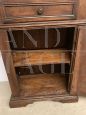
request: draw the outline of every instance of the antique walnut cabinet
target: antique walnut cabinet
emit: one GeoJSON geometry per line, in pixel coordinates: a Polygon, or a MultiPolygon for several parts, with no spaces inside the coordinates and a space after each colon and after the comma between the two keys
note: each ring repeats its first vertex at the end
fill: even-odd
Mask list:
{"type": "Polygon", "coordinates": [[[86,0],[0,0],[0,48],[5,66],[9,81],[12,93],[12,95],[9,103],[10,107],[20,107],[25,106],[32,103],[36,101],[43,101],[47,100],[63,102],[78,102],[78,95],[86,95],[86,12],[86,0]]]}

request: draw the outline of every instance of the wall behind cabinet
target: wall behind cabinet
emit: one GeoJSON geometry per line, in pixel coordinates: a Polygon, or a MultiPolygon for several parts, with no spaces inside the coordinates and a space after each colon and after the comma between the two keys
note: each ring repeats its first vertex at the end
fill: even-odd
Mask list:
{"type": "Polygon", "coordinates": [[[1,51],[0,54],[0,82],[4,81],[8,81],[7,75],[5,69],[4,64],[2,58],[1,51]]]}

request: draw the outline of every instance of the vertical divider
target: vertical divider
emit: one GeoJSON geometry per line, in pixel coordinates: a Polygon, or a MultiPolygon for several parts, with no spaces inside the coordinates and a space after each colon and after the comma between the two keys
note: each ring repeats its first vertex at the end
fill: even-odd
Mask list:
{"type": "Polygon", "coordinates": [[[77,52],[76,53],[77,49],[78,33],[78,27],[75,27],[74,37],[73,44],[72,54],[71,63],[70,71],[69,82],[69,86],[70,94],[77,95],[77,83],[76,82],[78,81],[76,75],[75,77],[74,69],[76,68],[75,64],[76,66],[75,62],[76,58],[76,54],[77,52]]]}

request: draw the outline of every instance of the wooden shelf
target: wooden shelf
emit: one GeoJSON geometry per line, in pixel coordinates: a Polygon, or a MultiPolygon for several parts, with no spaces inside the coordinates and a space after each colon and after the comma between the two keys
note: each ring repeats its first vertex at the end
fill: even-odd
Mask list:
{"type": "Polygon", "coordinates": [[[61,95],[69,93],[67,91],[66,85],[67,87],[67,77],[62,75],[56,74],[37,74],[39,75],[34,75],[22,76],[19,78],[19,82],[21,94],[21,96],[25,97],[34,96],[39,96],[43,95],[41,96],[46,95],[44,96],[49,95],[54,95],[52,94],[61,95]]]}
{"type": "Polygon", "coordinates": [[[27,51],[13,51],[12,55],[13,53],[13,58],[14,66],[16,67],[23,66],[34,65],[38,65],[51,64],[55,64],[66,63],[70,64],[70,56],[68,52],[64,50],[31,50],[27,51]]]}

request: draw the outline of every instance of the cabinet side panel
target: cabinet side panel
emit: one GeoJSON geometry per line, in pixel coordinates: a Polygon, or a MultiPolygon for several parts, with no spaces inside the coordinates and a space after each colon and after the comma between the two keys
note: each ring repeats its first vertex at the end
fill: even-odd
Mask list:
{"type": "Polygon", "coordinates": [[[14,96],[17,96],[19,92],[18,81],[16,77],[15,68],[14,70],[13,62],[11,54],[11,52],[8,40],[7,32],[4,30],[0,30],[0,48],[3,59],[5,66],[9,81],[12,92],[13,97],[14,96]]]}
{"type": "Polygon", "coordinates": [[[86,15],[85,10],[86,12],[86,0],[79,0],[78,13],[78,19],[86,19],[86,15]]]}
{"type": "Polygon", "coordinates": [[[83,26],[78,29],[80,29],[79,34],[79,38],[78,45],[79,43],[78,47],[77,51],[78,49],[79,58],[78,62],[79,66],[77,69],[79,70],[77,71],[79,79],[78,84],[78,91],[79,95],[86,95],[86,26],[83,26]]]}
{"type": "Polygon", "coordinates": [[[72,73],[70,76],[70,82],[69,80],[70,88],[70,94],[73,95],[77,95],[78,86],[77,88],[78,84],[77,86],[78,82],[78,74],[77,76],[78,72],[78,69],[79,65],[78,64],[79,58],[79,54],[77,50],[77,46],[80,45],[76,42],[78,42],[77,37],[78,39],[78,28],[76,27],[74,35],[73,48],[72,52],[72,56],[71,69],[70,73],[72,73]]]}

